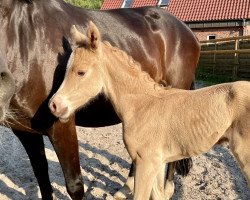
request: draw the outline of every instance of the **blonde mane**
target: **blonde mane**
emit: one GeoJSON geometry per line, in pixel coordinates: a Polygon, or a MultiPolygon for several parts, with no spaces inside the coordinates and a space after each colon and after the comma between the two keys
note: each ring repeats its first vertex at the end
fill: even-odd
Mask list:
{"type": "Polygon", "coordinates": [[[110,48],[110,50],[114,53],[118,54],[119,55],[123,58],[124,62],[126,62],[125,65],[129,67],[138,72],[136,78],[137,78],[147,83],[152,84],[155,89],[155,90],[164,89],[168,89],[172,87],[168,86],[166,87],[162,84],[160,84],[154,81],[149,74],[142,70],[141,64],[133,59],[132,56],[129,55],[124,51],[118,48],[113,46],[107,41],[103,41],[103,44],[110,48]]]}

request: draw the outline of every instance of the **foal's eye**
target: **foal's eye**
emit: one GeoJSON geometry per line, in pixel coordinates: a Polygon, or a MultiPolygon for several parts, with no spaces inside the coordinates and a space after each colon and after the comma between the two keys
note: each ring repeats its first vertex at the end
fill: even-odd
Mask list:
{"type": "Polygon", "coordinates": [[[79,76],[84,76],[85,74],[85,72],[83,71],[78,71],[77,74],[79,76]]]}

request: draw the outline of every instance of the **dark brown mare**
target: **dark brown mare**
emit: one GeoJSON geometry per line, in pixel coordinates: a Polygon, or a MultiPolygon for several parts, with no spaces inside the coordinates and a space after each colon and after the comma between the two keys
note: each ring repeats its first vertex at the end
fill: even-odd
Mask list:
{"type": "Polygon", "coordinates": [[[157,8],[124,9],[120,10],[100,11],[81,9],[68,4],[61,0],[46,1],[38,0],[0,0],[0,37],[6,43],[0,47],[7,53],[8,64],[16,80],[16,92],[10,106],[23,116],[12,121],[14,133],[21,141],[27,152],[40,187],[43,199],[51,200],[53,192],[49,179],[47,162],[44,152],[44,145],[42,135],[47,135],[52,143],[64,173],[67,189],[72,199],[82,199],[84,193],[79,161],[78,145],[75,125],[97,127],[115,124],[120,122],[111,105],[101,97],[84,110],[80,111],[65,124],[60,123],[50,112],[48,108],[48,101],[63,80],[67,61],[71,52],[68,38],[71,25],[76,24],[82,31],[86,28],[86,24],[90,19],[97,24],[103,34],[103,39],[108,40],[111,44],[124,50],[144,66],[143,70],[147,71],[157,82],[163,81],[175,87],[189,89],[194,79],[195,70],[199,55],[199,45],[193,34],[185,25],[163,9],[157,8]]]}

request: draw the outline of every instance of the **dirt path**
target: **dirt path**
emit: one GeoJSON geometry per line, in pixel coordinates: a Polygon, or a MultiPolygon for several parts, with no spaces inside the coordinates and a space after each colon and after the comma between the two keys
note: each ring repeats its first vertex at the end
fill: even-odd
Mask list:
{"type": "MultiPolygon", "coordinates": [[[[117,189],[121,187],[127,176],[130,164],[130,160],[122,141],[121,132],[121,125],[102,128],[78,128],[79,145],[82,173],[85,183],[86,194],[88,200],[101,199],[113,199],[112,196],[117,189]]],[[[237,199],[250,200],[250,193],[245,180],[240,170],[231,154],[228,150],[227,146],[222,147],[218,147],[201,156],[194,158],[194,166],[189,176],[185,178],[175,175],[176,191],[173,200],[203,200],[214,199],[218,200],[222,199],[229,200],[237,199]]],[[[0,200],[35,200],[40,198],[40,195],[35,178],[28,159],[20,143],[9,130],[3,128],[4,133],[0,134],[0,149],[1,153],[0,164],[0,200]]],[[[57,158],[53,149],[45,136],[46,148],[46,153],[49,163],[49,170],[50,176],[57,198],[64,200],[70,199],[65,190],[63,176],[57,158]]]]}

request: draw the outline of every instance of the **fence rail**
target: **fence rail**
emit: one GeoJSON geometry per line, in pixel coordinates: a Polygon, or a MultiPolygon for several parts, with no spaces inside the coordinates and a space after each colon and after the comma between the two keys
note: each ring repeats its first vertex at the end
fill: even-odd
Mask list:
{"type": "Polygon", "coordinates": [[[237,53],[235,54],[246,53],[250,53],[250,49],[239,49],[237,50],[215,50],[205,51],[201,51],[201,54],[232,54],[237,53]]]}
{"type": "Polygon", "coordinates": [[[198,73],[217,75],[222,75],[230,77],[234,79],[250,79],[250,35],[245,36],[233,37],[211,40],[201,41],[201,54],[199,62],[198,73]]]}

